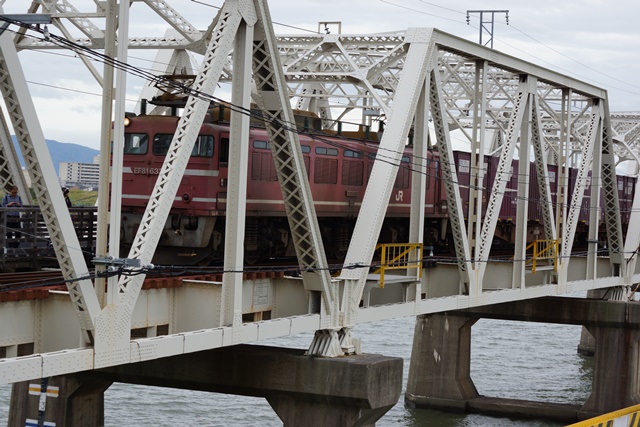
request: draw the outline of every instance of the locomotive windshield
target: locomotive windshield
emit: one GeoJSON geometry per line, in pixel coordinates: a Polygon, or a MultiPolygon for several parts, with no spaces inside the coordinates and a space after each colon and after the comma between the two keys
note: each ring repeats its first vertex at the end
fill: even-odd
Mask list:
{"type": "Polygon", "coordinates": [[[124,150],[124,154],[146,154],[148,149],[148,144],[149,138],[147,134],[139,133],[126,133],[125,136],[124,150]]]}

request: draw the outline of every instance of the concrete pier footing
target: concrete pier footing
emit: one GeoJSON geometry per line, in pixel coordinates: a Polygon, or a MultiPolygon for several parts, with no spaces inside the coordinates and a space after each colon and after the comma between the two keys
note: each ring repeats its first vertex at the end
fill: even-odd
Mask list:
{"type": "Polygon", "coordinates": [[[417,316],[416,321],[409,374],[405,398],[406,403],[412,406],[434,407],[464,411],[469,400],[480,397],[470,376],[471,327],[478,320],[469,317],[434,314],[417,316]]]}
{"type": "Polygon", "coordinates": [[[78,426],[95,427],[104,426],[104,392],[113,382],[97,379],[85,379],[72,375],[67,375],[32,381],[17,383],[12,386],[11,407],[8,422],[8,427],[23,427],[27,425],[52,425],[44,422],[55,422],[55,426],[78,426]],[[28,419],[36,422],[28,423],[28,419]]]}
{"type": "Polygon", "coordinates": [[[640,373],[640,303],[635,302],[623,302],[556,297],[546,297],[537,299],[493,305],[444,313],[418,316],[417,320],[405,401],[408,406],[514,416],[557,419],[562,421],[573,422],[634,405],[640,403],[640,384],[638,380],[640,373]],[[484,397],[478,395],[470,375],[470,352],[471,326],[480,318],[584,325],[595,339],[595,357],[592,393],[582,406],[484,397]]]}
{"type": "MultiPolygon", "coordinates": [[[[334,358],[305,357],[304,350],[248,345],[234,346],[68,375],[54,378],[53,382],[79,384],[89,390],[90,385],[109,385],[113,382],[119,382],[263,397],[267,400],[286,426],[311,425],[351,426],[374,426],[376,421],[397,403],[402,389],[403,359],[376,355],[358,355],[334,358]]],[[[46,417],[53,416],[57,426],[102,426],[103,407],[98,404],[94,409],[84,409],[73,405],[66,410],[66,418],[58,416],[59,410],[51,407],[69,407],[73,395],[67,395],[61,387],[58,401],[48,403],[46,417]]],[[[14,386],[16,406],[12,403],[11,426],[25,426],[25,418],[38,417],[38,408],[17,399],[27,394],[24,383],[14,386]]],[[[104,390],[97,386],[91,396],[93,401],[101,403],[104,390]]]]}

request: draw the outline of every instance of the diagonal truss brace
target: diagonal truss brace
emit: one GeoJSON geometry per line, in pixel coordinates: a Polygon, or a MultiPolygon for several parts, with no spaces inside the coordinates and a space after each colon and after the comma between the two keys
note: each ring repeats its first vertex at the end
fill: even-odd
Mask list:
{"type": "Polygon", "coordinates": [[[371,262],[387,208],[406,140],[415,115],[419,98],[425,87],[425,81],[428,70],[436,66],[435,46],[431,30],[419,29],[412,29],[405,40],[410,43],[406,59],[404,71],[395,96],[394,108],[378,149],[379,155],[375,160],[346,257],[343,270],[340,277],[344,282],[344,293],[342,305],[345,327],[351,327],[357,323],[358,309],[368,272],[368,266],[371,262]],[[357,268],[362,265],[366,268],[357,268]]]}
{"type": "Polygon", "coordinates": [[[622,231],[621,218],[619,207],[619,199],[615,166],[614,146],[613,146],[611,118],[607,99],[602,101],[603,105],[602,144],[602,189],[604,193],[604,217],[608,240],[609,256],[614,274],[624,274],[624,268],[625,266],[623,254],[624,244],[622,231]]]}
{"type": "Polygon", "coordinates": [[[539,103],[539,97],[534,94],[532,105],[531,138],[533,146],[538,185],[540,189],[541,201],[540,199],[543,221],[543,225],[546,238],[550,240],[557,240],[557,231],[555,225],[553,209],[553,202],[551,192],[549,179],[547,158],[546,154],[547,150],[547,144],[543,134],[543,130],[541,122],[542,116],[542,112],[539,103]]]}
{"type": "Polygon", "coordinates": [[[486,269],[490,251],[501,205],[504,197],[506,186],[512,172],[512,165],[515,148],[521,128],[523,118],[527,110],[526,106],[529,99],[532,95],[530,93],[530,83],[528,75],[521,75],[518,92],[514,99],[513,112],[507,131],[506,140],[503,146],[495,176],[495,178],[488,203],[485,218],[482,227],[478,253],[476,262],[480,263],[476,267],[478,283],[482,283],[486,269]]]}
{"type": "Polygon", "coordinates": [[[271,144],[274,163],[281,189],[291,232],[306,290],[320,290],[322,294],[322,310],[321,323],[323,328],[336,327],[338,320],[338,286],[332,284],[305,167],[301,149],[295,127],[295,121],[287,91],[287,85],[282,67],[268,8],[265,0],[255,0],[254,4],[259,19],[254,39],[253,56],[253,68],[256,91],[254,98],[262,111],[271,144]]]}
{"type": "Polygon", "coordinates": [[[438,70],[434,68],[431,72],[430,96],[431,116],[433,120],[437,146],[439,154],[442,177],[442,181],[445,187],[449,216],[454,242],[461,284],[468,287],[472,268],[469,242],[465,224],[462,200],[458,188],[458,180],[455,168],[453,152],[450,139],[448,124],[446,118],[445,102],[443,98],[443,93],[438,70]]]}
{"type": "Polygon", "coordinates": [[[23,174],[13,142],[10,136],[10,132],[5,119],[4,113],[0,110],[0,190],[9,190],[12,185],[18,186],[18,194],[22,195],[23,201],[27,201],[27,195],[31,196],[23,174]]]}
{"type": "Polygon", "coordinates": [[[567,271],[579,216],[585,191],[588,185],[588,173],[591,168],[595,143],[598,134],[601,130],[602,116],[602,111],[599,105],[594,99],[593,109],[589,125],[586,140],[582,148],[581,157],[571,201],[567,211],[567,216],[563,223],[567,225],[562,229],[562,240],[560,266],[560,271],[563,276],[567,271]]]}

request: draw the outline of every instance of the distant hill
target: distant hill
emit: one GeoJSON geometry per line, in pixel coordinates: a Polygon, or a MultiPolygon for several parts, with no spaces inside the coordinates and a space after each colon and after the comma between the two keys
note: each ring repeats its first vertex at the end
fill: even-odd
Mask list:
{"type": "MultiPolygon", "coordinates": [[[[47,144],[57,176],[59,176],[59,166],[60,162],[68,162],[93,163],[93,158],[99,154],[99,150],[94,149],[74,143],[65,143],[52,140],[45,140],[47,144]]],[[[12,134],[12,139],[21,165],[25,166],[24,160],[17,144],[16,138],[12,134]]]]}

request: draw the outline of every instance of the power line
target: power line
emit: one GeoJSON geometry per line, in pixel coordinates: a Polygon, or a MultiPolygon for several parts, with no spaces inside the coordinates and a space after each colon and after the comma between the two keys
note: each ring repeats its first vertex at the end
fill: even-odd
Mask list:
{"type": "MultiPolygon", "coordinates": [[[[504,24],[508,25],[535,42],[580,65],[601,75],[634,88],[640,88],[640,86],[622,80],[600,71],[559,51],[528,34],[511,24],[504,24]]],[[[542,58],[536,56],[522,49],[516,47],[504,41],[502,38],[496,37],[497,40],[506,45],[525,54],[530,57],[554,67],[565,72],[596,83],[600,84],[635,95],[640,95],[640,93],[627,90],[599,82],[597,80],[583,76],[578,73],[563,68],[542,58]]],[[[438,15],[425,12],[417,9],[411,8],[385,0],[379,1],[404,9],[415,12],[458,23],[462,23],[460,21],[438,15]]],[[[423,0],[418,1],[436,7],[456,13],[466,15],[463,12],[423,0]]],[[[479,28],[472,25],[473,28],[479,29],[479,28]]],[[[505,23],[498,22],[500,25],[505,23]]]]}
{"type": "MultiPolygon", "coordinates": [[[[203,93],[192,89],[192,88],[181,83],[152,73],[131,65],[106,56],[62,37],[49,35],[54,41],[75,50],[77,54],[86,55],[92,57],[99,61],[125,71],[131,74],[153,82],[161,82],[170,88],[179,90],[182,93],[197,97],[201,99],[225,105],[233,110],[260,120],[265,120],[261,113],[255,114],[251,109],[247,109],[240,106],[234,105],[215,96],[203,93]]],[[[297,129],[296,123],[286,123],[279,121],[280,125],[288,130],[299,134],[304,135],[327,144],[342,148],[353,148],[340,144],[339,142],[314,133],[301,131],[297,129]]],[[[410,165],[403,164],[401,158],[399,164],[394,155],[403,155],[399,152],[392,152],[394,157],[387,156],[382,154],[378,151],[376,157],[381,161],[389,164],[395,167],[399,167],[428,176],[432,176],[427,172],[421,171],[414,168],[410,165]]],[[[485,191],[489,191],[486,187],[456,183],[460,186],[485,191]]],[[[508,182],[512,175],[507,174],[504,180],[508,182]]],[[[354,141],[353,139],[344,138],[339,136],[338,139],[354,141]]],[[[455,164],[451,163],[451,169],[455,168],[455,164]]],[[[35,31],[41,31],[37,27],[35,31]]],[[[436,180],[441,178],[436,176],[436,180]]]]}

